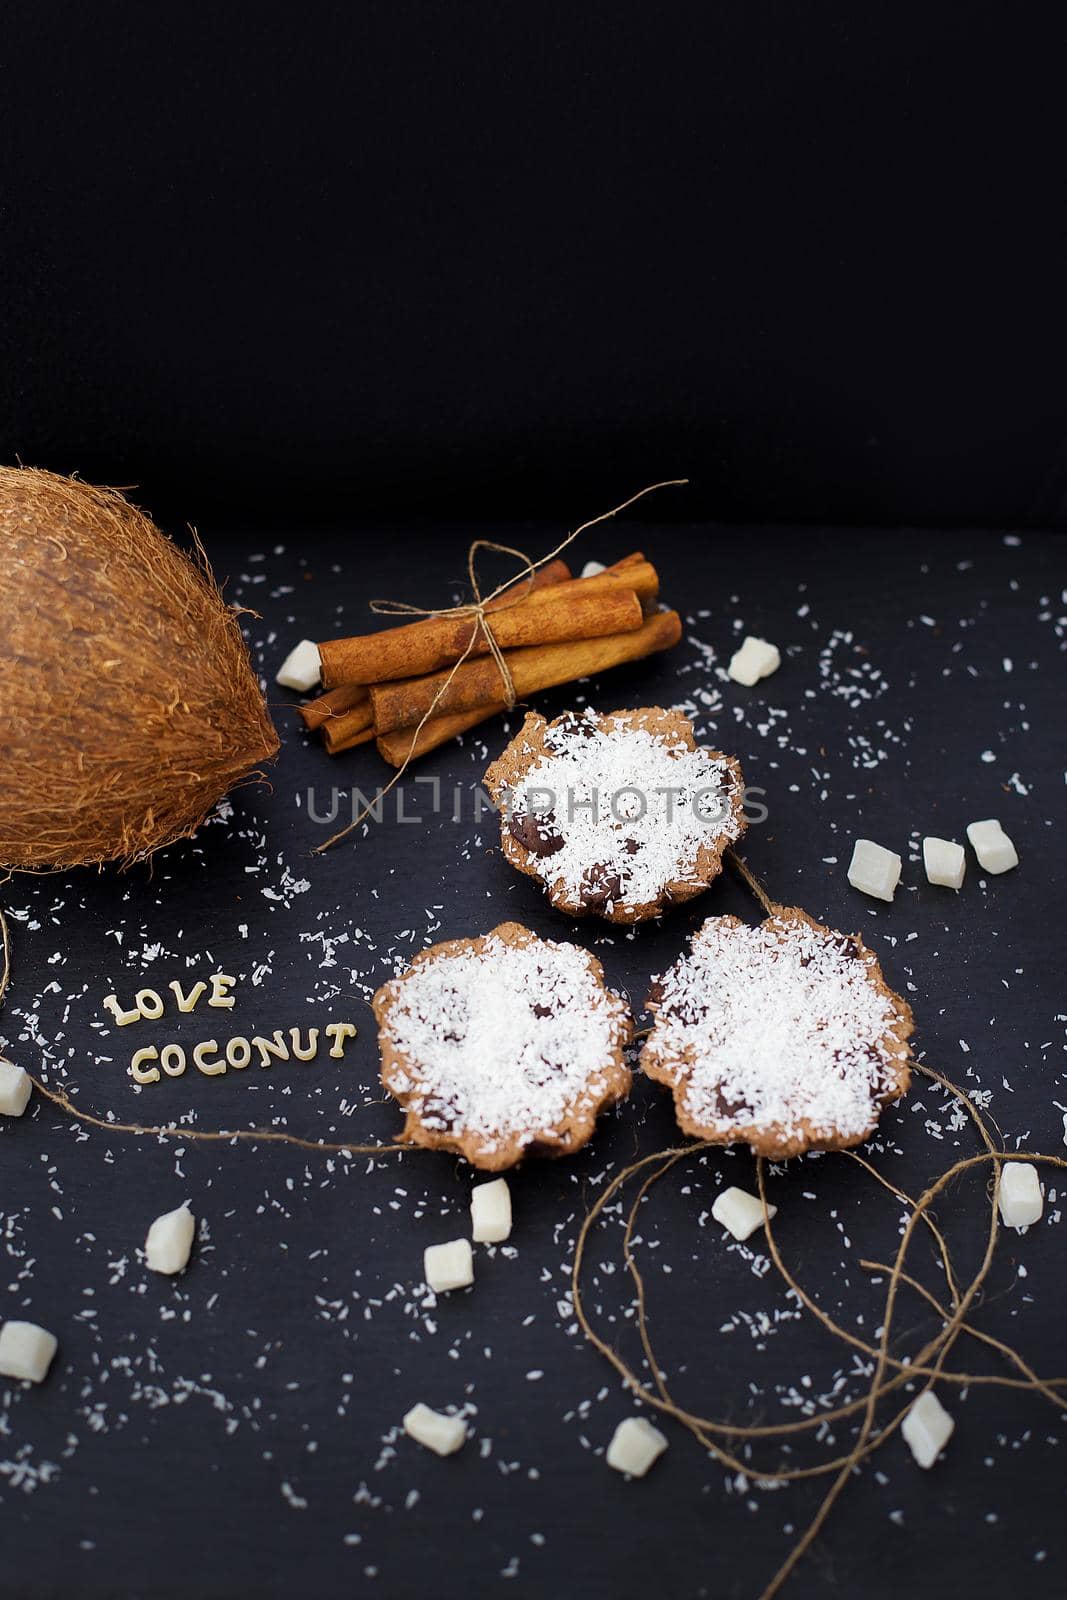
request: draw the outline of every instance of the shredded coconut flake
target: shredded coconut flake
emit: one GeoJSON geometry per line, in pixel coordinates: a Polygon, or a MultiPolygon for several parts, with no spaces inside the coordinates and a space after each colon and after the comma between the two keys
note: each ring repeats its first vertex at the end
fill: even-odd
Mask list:
{"type": "Polygon", "coordinates": [[[697,859],[701,846],[736,839],[741,828],[733,806],[738,785],[727,762],[713,751],[693,750],[650,729],[620,724],[604,725],[588,711],[547,729],[544,742],[553,753],[529,769],[511,794],[511,812],[550,819],[563,842],[545,856],[542,877],[554,884],[562,882],[568,897],[577,901],[590,883],[618,881],[618,893],[610,898],[626,906],[643,906],[658,900],[669,882],[698,882],[697,859]]]}
{"type": "Polygon", "coordinates": [[[601,1101],[605,1086],[605,1071],[622,1037],[625,1005],[596,981],[584,951],[572,945],[538,940],[516,947],[490,934],[479,952],[469,948],[418,964],[396,983],[384,1033],[411,1066],[410,1073],[393,1074],[393,1090],[409,1094],[426,1127],[443,1132],[459,1127],[484,1136],[486,1150],[517,1133],[525,1145],[554,1128],[576,1109],[601,1101]]]}
{"type": "Polygon", "coordinates": [[[894,1081],[892,1047],[886,1036],[896,1017],[892,1001],[872,980],[873,956],[858,955],[853,941],[827,929],[776,919],[754,928],[712,917],[695,936],[692,949],[658,983],[663,996],[648,1047],[655,1059],[673,1068],[672,1081],[690,1118],[711,1130],[724,1132],[737,1127],[777,1128],[790,1138],[802,1135],[805,1122],[817,1136],[862,1136],[875,1120],[877,1102],[894,1081]]]}

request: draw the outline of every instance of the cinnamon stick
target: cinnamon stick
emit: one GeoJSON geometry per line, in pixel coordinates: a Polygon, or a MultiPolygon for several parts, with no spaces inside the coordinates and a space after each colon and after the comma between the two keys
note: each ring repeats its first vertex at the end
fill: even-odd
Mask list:
{"type": "MultiPolygon", "coordinates": [[[[677,612],[657,612],[637,629],[604,637],[533,646],[504,651],[516,696],[521,698],[675,645],[681,635],[681,623],[677,612]]],[[[370,693],[375,728],[379,737],[416,725],[433,708],[434,718],[483,709],[500,704],[502,684],[500,671],[491,657],[464,662],[445,687],[449,674],[441,672],[394,683],[371,685],[370,693]]]]}
{"type": "MultiPolygon", "coordinates": [[[[378,682],[433,670],[461,656],[476,625],[474,618],[432,617],[374,633],[324,641],[319,645],[323,685],[327,690],[343,684],[378,682]]],[[[520,580],[486,606],[488,614],[497,611],[522,590],[525,599],[572,580],[569,566],[558,558],[528,577],[520,580]]],[[[488,650],[483,637],[478,643],[488,650]]]]}
{"type": "Polygon", "coordinates": [[[367,685],[353,683],[335,688],[298,708],[299,713],[308,729],[314,731],[332,718],[337,717],[350,710],[368,698],[367,685]]]}
{"type": "Polygon", "coordinates": [[[338,742],[330,743],[324,740],[331,755],[336,755],[355,747],[372,741],[376,737],[373,725],[353,733],[338,742]]]}
{"type": "MultiPolygon", "coordinates": [[[[643,618],[642,605],[635,591],[613,577],[607,585],[589,579],[590,588],[568,583],[494,614],[491,625],[496,642],[503,649],[605,636],[639,628],[643,618]]],[[[489,644],[475,618],[440,618],[434,630],[426,632],[412,650],[412,641],[394,637],[402,629],[371,636],[356,650],[353,640],[340,670],[332,661],[329,671],[360,672],[368,684],[412,677],[455,662],[471,644],[472,629],[477,633],[470,656],[487,655],[489,644]]]]}
{"type": "Polygon", "coordinates": [[[573,597],[615,592],[622,587],[635,592],[642,601],[654,601],[658,594],[659,584],[658,573],[652,564],[642,559],[634,560],[628,558],[625,562],[585,578],[572,579],[556,586],[533,593],[523,600],[522,605],[532,607],[554,606],[569,602],[573,597]]]}
{"type": "Polygon", "coordinates": [[[347,712],[326,720],[321,727],[323,741],[330,754],[340,753],[358,743],[367,742],[361,737],[365,732],[368,738],[373,737],[373,711],[369,697],[347,712]]]}
{"type": "Polygon", "coordinates": [[[397,767],[403,766],[406,760],[418,758],[482,722],[504,711],[507,707],[501,703],[466,712],[434,718],[426,722],[417,735],[414,727],[405,728],[377,737],[377,749],[385,760],[397,767]]]}

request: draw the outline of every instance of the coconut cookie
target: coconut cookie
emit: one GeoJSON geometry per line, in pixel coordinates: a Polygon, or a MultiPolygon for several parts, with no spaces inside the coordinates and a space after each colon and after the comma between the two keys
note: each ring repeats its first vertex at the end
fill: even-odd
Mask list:
{"type": "Polygon", "coordinates": [[[445,942],[419,953],[405,973],[378,989],[372,1004],[379,1026],[382,1083],[407,1112],[403,1137],[423,1147],[456,1151],[480,1169],[499,1170],[512,1166],[527,1152],[562,1155],[576,1150],[590,1139],[599,1112],[627,1095],[632,1080],[623,1053],[633,1034],[632,1020],[623,999],[606,987],[600,962],[575,945],[545,941],[517,923],[504,923],[484,936],[445,942]]]}
{"type": "Polygon", "coordinates": [[[693,938],[692,951],[654,983],[647,1003],[655,1019],[640,1060],[646,1074],[672,1088],[678,1122],[686,1133],[717,1143],[747,1142],[756,1154],[780,1158],[860,1144],[873,1131],[883,1105],[901,1096],[910,1086],[910,1006],[887,987],[877,960],[857,935],[845,935],[816,923],[798,908],[785,908],[754,928],[729,916],[708,919],[693,938]]]}
{"type": "Polygon", "coordinates": [[[690,721],[683,714],[654,707],[599,715],[591,711],[566,713],[550,722],[535,712],[485,775],[486,788],[501,810],[501,845],[512,866],[544,883],[552,905],[571,916],[597,914],[614,923],[640,923],[703,891],[721,871],[722,851],[745,831],[741,766],[733,757],[697,746],[690,721]]]}

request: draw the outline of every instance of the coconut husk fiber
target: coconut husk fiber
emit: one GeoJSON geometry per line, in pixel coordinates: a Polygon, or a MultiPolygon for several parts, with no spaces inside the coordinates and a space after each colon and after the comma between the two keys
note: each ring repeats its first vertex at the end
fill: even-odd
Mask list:
{"type": "Polygon", "coordinates": [[[195,831],[223,794],[278,751],[278,739],[250,664],[235,611],[226,605],[198,544],[195,563],[119,492],[33,469],[0,467],[0,865],[11,868],[57,868],[117,861],[127,864],[195,831]]]}

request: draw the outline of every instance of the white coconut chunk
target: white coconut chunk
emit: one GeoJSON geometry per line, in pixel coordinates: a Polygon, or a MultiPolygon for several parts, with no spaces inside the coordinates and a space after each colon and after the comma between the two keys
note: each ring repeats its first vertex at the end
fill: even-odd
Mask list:
{"type": "Polygon", "coordinates": [[[932,1466],[954,1431],[955,1423],[932,1390],[927,1390],[913,1402],[901,1425],[901,1430],[918,1465],[926,1470],[932,1466]]]}
{"type": "Polygon", "coordinates": [[[998,819],[987,819],[969,824],[966,830],[968,838],[984,871],[995,876],[1017,867],[1019,859],[1014,844],[1004,831],[998,819]]]}
{"type": "Polygon", "coordinates": [[[188,1263],[196,1232],[195,1218],[186,1204],[175,1210],[157,1217],[150,1226],[145,1244],[146,1264],[151,1271],[171,1275],[182,1271],[188,1263]]]}
{"type": "Polygon", "coordinates": [[[867,895],[888,902],[892,902],[895,890],[900,880],[902,868],[901,856],[869,840],[859,838],[855,843],[848,873],[848,880],[851,885],[867,895]]]}
{"type": "Polygon", "coordinates": [[[276,676],[277,685],[307,694],[321,682],[321,660],[317,645],[312,641],[303,638],[286,658],[276,676]]]}
{"type": "Polygon", "coordinates": [[[958,891],[962,887],[966,868],[966,858],[964,849],[960,844],[932,836],[926,836],[922,843],[924,867],[928,880],[931,884],[948,887],[958,891]]]}
{"type": "Polygon", "coordinates": [[[1003,1223],[1007,1226],[1019,1229],[1027,1227],[1039,1221],[1043,1213],[1043,1196],[1037,1168],[1032,1162],[1007,1162],[1003,1165],[998,1195],[999,1209],[1003,1223]]]}
{"type": "Polygon", "coordinates": [[[29,1321],[12,1320],[5,1323],[0,1331],[0,1375],[38,1383],[44,1381],[57,1348],[57,1338],[45,1329],[29,1321]]]}
{"type": "Polygon", "coordinates": [[[438,1412],[419,1402],[406,1413],[403,1419],[403,1426],[408,1435],[427,1448],[442,1456],[451,1455],[463,1445],[467,1437],[467,1429],[463,1419],[438,1412]]]}
{"type": "Polygon", "coordinates": [[[449,1242],[427,1247],[424,1253],[424,1274],[426,1283],[436,1294],[470,1286],[474,1280],[472,1243],[466,1239],[457,1239],[449,1242]]]}
{"type": "Polygon", "coordinates": [[[479,1184],[472,1191],[471,1205],[472,1225],[472,1237],[475,1242],[496,1243],[506,1240],[510,1235],[512,1224],[512,1213],[510,1193],[506,1179],[500,1178],[495,1181],[479,1184]]]}
{"type": "Polygon", "coordinates": [[[594,560],[590,560],[585,563],[580,574],[581,578],[586,578],[600,574],[608,570],[604,563],[594,560]]]}
{"type": "MultiPolygon", "coordinates": [[[[739,1241],[746,1241],[764,1222],[763,1204],[759,1198],[737,1187],[728,1187],[717,1195],[711,1209],[711,1213],[715,1220],[739,1241]]],[[[768,1217],[773,1218],[777,1213],[777,1207],[767,1204],[768,1217]]]]}
{"type": "Polygon", "coordinates": [[[0,1114],[18,1117],[24,1113],[32,1092],[32,1082],[24,1069],[0,1057],[0,1114]]]}
{"type": "Polygon", "coordinates": [[[608,1448],[606,1458],[608,1465],[618,1471],[633,1477],[643,1477],[655,1461],[668,1447],[668,1440],[650,1421],[640,1417],[630,1417],[618,1424],[608,1448]]]}
{"type": "Polygon", "coordinates": [[[728,668],[728,675],[735,681],[749,687],[778,670],[781,663],[780,651],[771,643],[755,636],[746,636],[739,650],[732,655],[728,668]]]}

